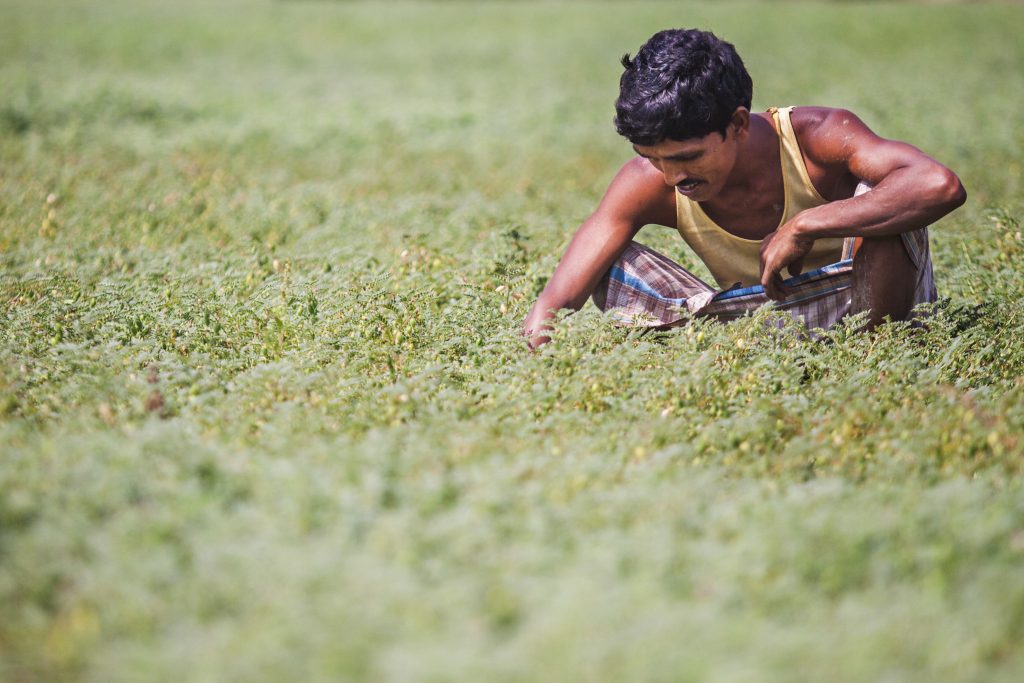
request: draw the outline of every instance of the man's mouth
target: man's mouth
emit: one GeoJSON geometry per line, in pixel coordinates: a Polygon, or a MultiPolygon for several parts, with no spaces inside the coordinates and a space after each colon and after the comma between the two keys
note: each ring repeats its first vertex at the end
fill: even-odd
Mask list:
{"type": "Polygon", "coordinates": [[[704,184],[703,181],[695,179],[687,179],[677,184],[676,187],[679,192],[683,194],[691,194],[695,189],[704,184]]]}

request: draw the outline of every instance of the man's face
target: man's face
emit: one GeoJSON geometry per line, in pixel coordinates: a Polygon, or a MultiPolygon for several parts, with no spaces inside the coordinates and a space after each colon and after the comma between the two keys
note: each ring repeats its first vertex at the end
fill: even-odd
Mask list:
{"type": "Polygon", "coordinates": [[[724,136],[716,131],[703,137],[680,140],[667,139],[650,146],[634,145],[634,150],[641,156],[649,160],[651,164],[663,174],[666,184],[675,187],[678,192],[694,201],[707,201],[721,192],[736,162],[739,130],[730,124],[724,136]]]}

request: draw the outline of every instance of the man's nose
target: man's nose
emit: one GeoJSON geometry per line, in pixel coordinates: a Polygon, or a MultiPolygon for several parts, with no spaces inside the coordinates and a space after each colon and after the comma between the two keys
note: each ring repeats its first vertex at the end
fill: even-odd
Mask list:
{"type": "Polygon", "coordinates": [[[682,182],[688,177],[681,165],[672,163],[663,163],[662,167],[662,171],[666,184],[670,186],[675,186],[682,182]]]}

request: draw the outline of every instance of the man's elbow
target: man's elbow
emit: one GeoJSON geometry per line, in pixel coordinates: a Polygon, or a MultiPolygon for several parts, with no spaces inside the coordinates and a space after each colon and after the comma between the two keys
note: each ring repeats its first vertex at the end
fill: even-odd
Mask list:
{"type": "Polygon", "coordinates": [[[967,198],[967,193],[958,176],[947,168],[941,167],[935,171],[931,185],[933,201],[937,207],[941,207],[944,213],[948,213],[963,205],[967,198]]]}

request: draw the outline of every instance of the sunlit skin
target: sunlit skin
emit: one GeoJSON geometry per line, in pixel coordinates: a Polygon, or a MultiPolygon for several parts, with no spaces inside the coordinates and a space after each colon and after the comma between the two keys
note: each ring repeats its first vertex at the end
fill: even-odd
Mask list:
{"type": "Polygon", "coordinates": [[[595,212],[578,228],[557,268],[522,325],[532,347],[549,341],[547,322],[555,310],[582,308],[605,272],[644,225],[676,226],[675,192],[699,202],[704,212],[722,228],[740,237],[761,240],[761,281],[768,297],[779,301],[787,295],[781,272],[797,274],[816,239],[827,237],[861,237],[854,261],[854,310],[867,310],[872,326],[887,316],[899,320],[910,314],[909,295],[916,273],[899,240],[899,233],[929,225],[965,202],[966,193],[955,173],[909,144],[877,137],[854,113],[840,109],[801,106],[792,111],[792,121],[811,182],[828,203],[806,210],[780,226],[785,198],[778,137],[769,113],[753,113],[739,106],[723,132],[685,140],[664,140],[654,145],[633,147],[637,156],[625,163],[612,181],[595,212]],[[855,187],[861,179],[873,186],[873,191],[853,198],[855,187]]]}

